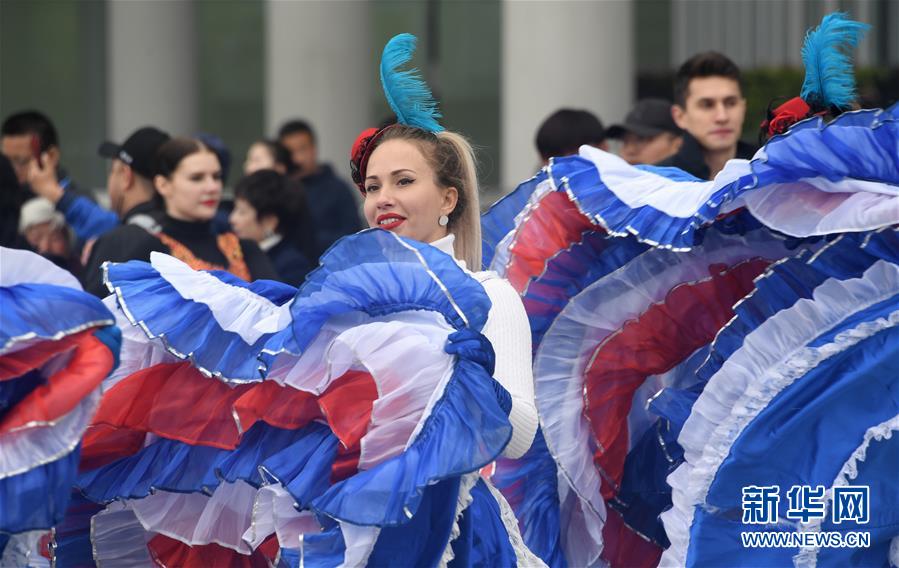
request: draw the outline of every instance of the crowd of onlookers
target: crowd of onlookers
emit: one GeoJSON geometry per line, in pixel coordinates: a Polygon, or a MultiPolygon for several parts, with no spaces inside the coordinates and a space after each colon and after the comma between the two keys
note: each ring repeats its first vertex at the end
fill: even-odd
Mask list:
{"type": "MultiPolygon", "coordinates": [[[[8,116],[3,123],[0,168],[0,245],[32,249],[78,275],[89,292],[106,296],[102,267],[105,261],[149,260],[153,251],[169,253],[195,269],[223,270],[242,280],[271,279],[298,286],[328,247],[340,237],[363,229],[354,188],[318,159],[316,132],[302,119],[283,123],[275,138],[257,140],[247,149],[242,177],[233,184],[233,199],[224,199],[223,188],[231,157],[228,147],[214,135],[174,136],[150,126],[138,129],[121,142],[104,142],[98,149],[99,156],[110,161],[107,183],[108,209],[98,204],[92,195],[73,180],[63,165],[62,147],[51,119],[37,111],[24,111],[8,116]]],[[[544,120],[536,135],[536,149],[545,164],[551,157],[575,154],[584,143],[609,151],[611,139],[618,154],[629,163],[677,167],[699,179],[712,179],[730,158],[750,158],[755,149],[740,140],[746,108],[738,66],[721,54],[710,52],[696,55],[683,64],[676,75],[672,101],[655,98],[638,100],[622,122],[605,128],[598,117],[586,110],[560,109],[544,120]]]]}
{"type": "Polygon", "coordinates": [[[97,153],[110,162],[106,185],[108,209],[98,204],[91,193],[76,185],[62,165],[61,146],[52,120],[38,111],[23,111],[9,116],[3,121],[0,166],[0,195],[2,199],[2,246],[33,249],[79,276],[87,290],[102,297],[108,293],[103,281],[102,266],[105,261],[149,260],[153,251],[169,253],[197,269],[222,269],[244,280],[271,279],[298,286],[331,243],[362,228],[355,191],[326,164],[318,163],[316,135],[310,124],[296,119],[283,124],[276,139],[255,141],[248,149],[241,179],[234,185],[233,199],[223,198],[224,175],[231,160],[229,149],[215,136],[174,137],[150,125],[136,130],[121,142],[103,142],[97,153]]]}

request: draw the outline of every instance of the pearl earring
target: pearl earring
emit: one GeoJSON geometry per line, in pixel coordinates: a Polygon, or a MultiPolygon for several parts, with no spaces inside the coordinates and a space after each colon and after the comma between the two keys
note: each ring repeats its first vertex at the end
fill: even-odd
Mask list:
{"type": "Polygon", "coordinates": [[[447,215],[441,215],[438,220],[438,224],[441,226],[447,226],[449,221],[449,219],[447,215]]]}

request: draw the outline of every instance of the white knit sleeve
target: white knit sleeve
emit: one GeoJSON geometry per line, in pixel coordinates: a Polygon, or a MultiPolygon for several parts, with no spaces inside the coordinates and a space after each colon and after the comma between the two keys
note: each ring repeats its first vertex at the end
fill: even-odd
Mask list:
{"type": "Polygon", "coordinates": [[[492,303],[483,333],[491,343],[496,354],[495,379],[511,394],[512,406],[509,418],[513,428],[513,435],[504,452],[505,457],[516,458],[524,454],[531,446],[538,424],[532,367],[531,336],[527,315],[519,296],[508,282],[495,276],[480,279],[492,303]]]}

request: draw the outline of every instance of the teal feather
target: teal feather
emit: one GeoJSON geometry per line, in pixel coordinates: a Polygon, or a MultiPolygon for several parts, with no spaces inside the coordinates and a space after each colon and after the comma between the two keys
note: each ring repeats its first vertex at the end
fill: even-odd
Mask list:
{"type": "Polygon", "coordinates": [[[413,34],[404,33],[395,36],[387,43],[383,50],[380,67],[381,80],[387,101],[396,116],[399,123],[435,132],[444,130],[437,120],[441,115],[437,109],[437,105],[430,90],[415,68],[403,71],[399,68],[410,62],[415,51],[417,39],[413,34]]]}
{"type": "Polygon", "coordinates": [[[826,15],[818,27],[807,34],[801,52],[805,70],[805,77],[800,95],[807,103],[825,108],[832,107],[843,109],[851,107],[856,97],[855,80],[850,51],[856,47],[864,34],[871,27],[867,24],[848,19],[847,14],[840,12],[836,12],[826,15]]]}

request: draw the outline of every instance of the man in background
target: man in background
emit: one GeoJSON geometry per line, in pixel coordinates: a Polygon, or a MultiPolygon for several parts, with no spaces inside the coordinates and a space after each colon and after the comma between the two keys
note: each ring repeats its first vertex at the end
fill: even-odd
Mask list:
{"type": "Polygon", "coordinates": [[[675,77],[674,92],[674,104],[671,111],[675,123],[686,132],[682,146],[677,153],[656,165],[677,167],[701,179],[708,180],[713,179],[730,159],[737,158],[750,159],[756,148],[740,140],[746,109],[746,101],[742,93],[740,69],[728,57],[716,52],[705,52],[693,56],[680,67],[675,77]]]}
{"type": "Polygon", "coordinates": [[[587,110],[563,108],[556,111],[544,120],[538,129],[536,136],[535,143],[543,164],[546,165],[551,157],[558,157],[577,154],[580,145],[590,145],[603,150],[608,149],[606,132],[599,118],[587,110]]]}
{"type": "Polygon", "coordinates": [[[57,131],[48,117],[38,111],[23,111],[9,116],[2,124],[1,152],[12,162],[19,183],[35,194],[50,201],[65,219],[80,240],[88,241],[118,225],[118,217],[96,204],[90,192],[81,190],[71,179],[65,170],[59,166],[61,155],[57,131]],[[37,143],[40,160],[34,154],[33,142],[37,143]],[[36,182],[35,173],[40,178],[36,182]]]}
{"type": "Polygon", "coordinates": [[[668,158],[677,153],[683,142],[683,132],[673,120],[670,101],[656,98],[647,98],[639,101],[627,115],[623,123],[610,126],[607,137],[620,140],[619,155],[630,164],[654,164],[668,158]]]}
{"type": "MultiPolygon", "coordinates": [[[[357,232],[363,228],[359,214],[359,207],[354,196],[355,190],[345,181],[336,175],[330,165],[318,163],[318,152],[316,135],[311,125],[303,120],[290,120],[282,125],[278,132],[278,140],[290,153],[292,162],[297,168],[296,176],[302,181],[313,226],[314,240],[313,248],[316,258],[326,251],[334,242],[343,236],[357,232]]],[[[306,250],[308,245],[298,242],[298,249],[306,250]]]]}
{"type": "Polygon", "coordinates": [[[156,154],[159,148],[171,138],[168,134],[153,127],[142,127],[134,132],[121,144],[106,141],[97,149],[100,156],[111,160],[107,183],[111,206],[121,216],[122,224],[101,236],[89,249],[84,262],[83,281],[87,291],[101,297],[107,292],[102,282],[101,266],[106,260],[120,261],[127,260],[124,253],[135,239],[142,237],[145,232],[154,233],[159,231],[158,221],[163,214],[152,180],[156,173],[156,154]]]}

